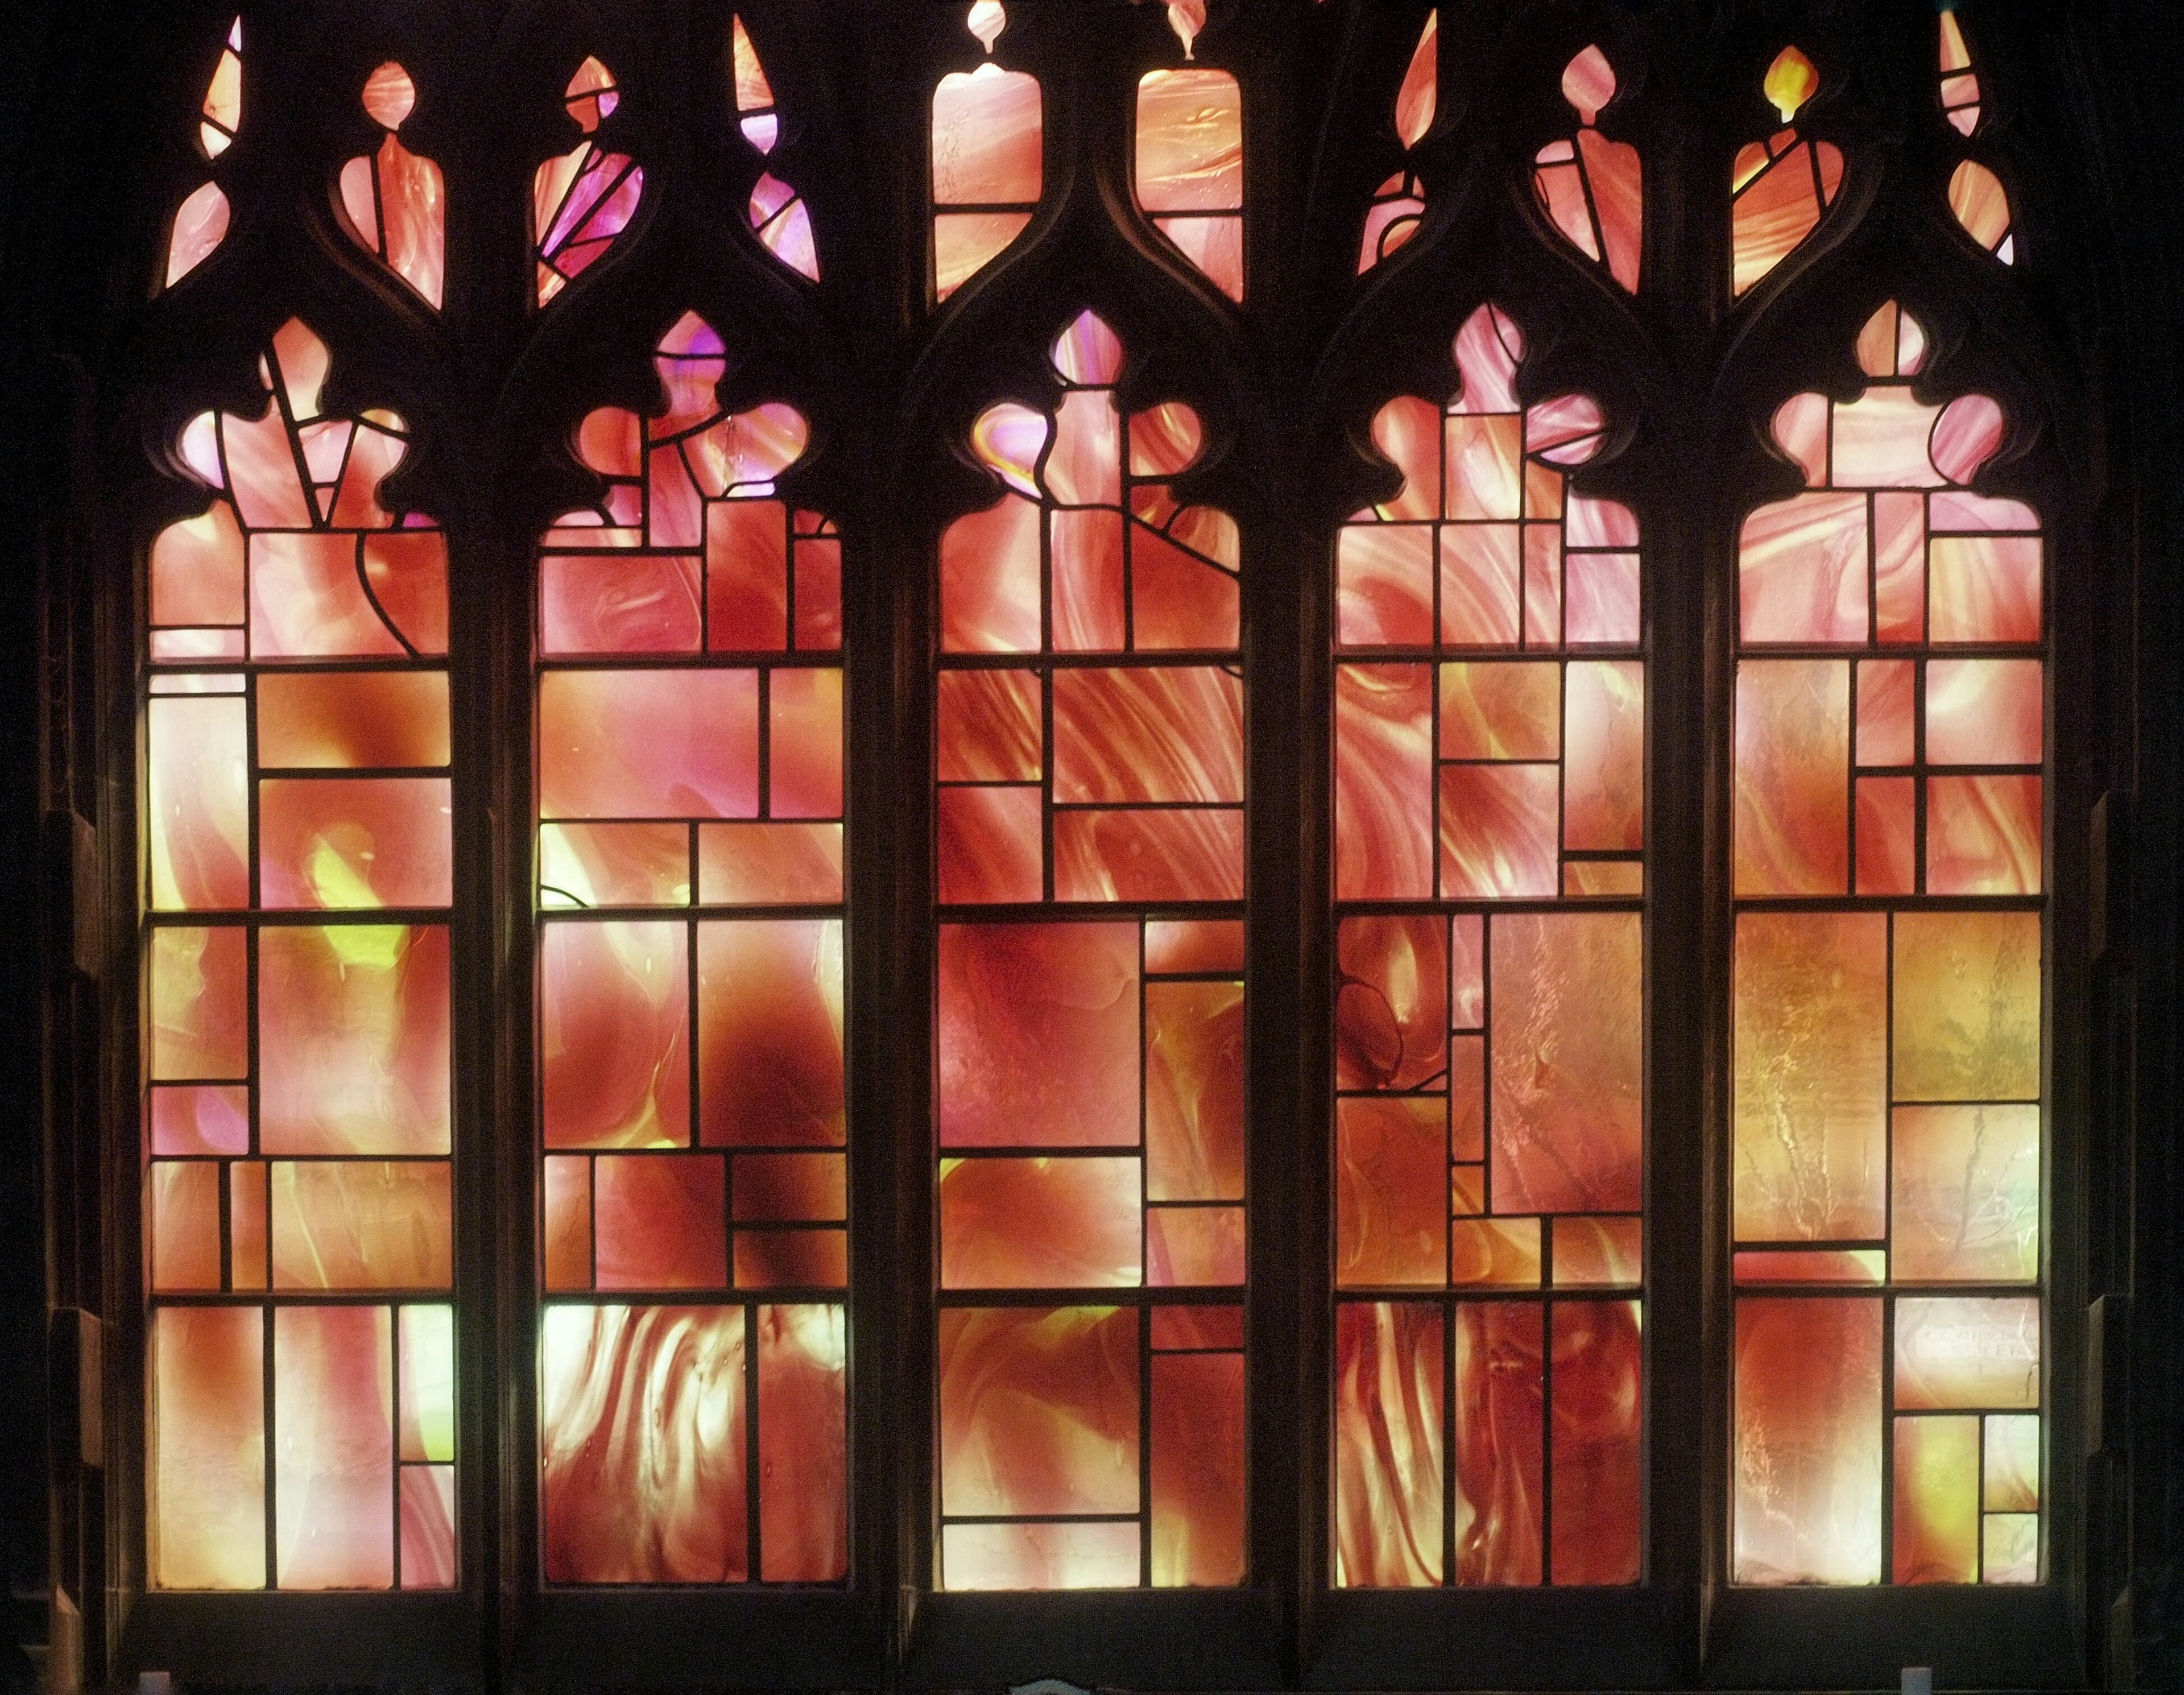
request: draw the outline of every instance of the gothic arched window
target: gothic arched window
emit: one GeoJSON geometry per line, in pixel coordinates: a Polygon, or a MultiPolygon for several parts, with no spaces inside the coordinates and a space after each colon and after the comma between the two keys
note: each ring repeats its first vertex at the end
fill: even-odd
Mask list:
{"type": "Polygon", "coordinates": [[[2076,1675],[2083,1613],[2118,1592],[2116,1349],[2131,1321],[2102,1208],[2130,1193],[2136,987],[2124,957],[2128,739],[2109,719],[2146,677],[2109,602],[2129,577],[2095,399],[2111,368],[2070,331],[2075,119],[2035,82],[2066,24],[1869,6],[1657,8],[1388,0],[776,0],[198,6],[144,26],[151,157],[127,235],[95,243],[83,417],[41,660],[70,700],[51,809],[76,924],[45,989],[53,1192],[54,1382],[81,1451],[53,1493],[56,1687],[118,1680],[694,1687],[1516,1687],[1876,1683],[1928,1664],[1949,1687],[2042,1687],[2076,1675]]]}

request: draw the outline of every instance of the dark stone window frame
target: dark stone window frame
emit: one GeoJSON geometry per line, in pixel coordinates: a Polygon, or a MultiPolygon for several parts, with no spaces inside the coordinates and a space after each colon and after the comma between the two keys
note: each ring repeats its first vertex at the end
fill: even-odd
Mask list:
{"type": "Polygon", "coordinates": [[[245,126],[225,170],[236,219],[198,272],[148,304],[172,207],[205,174],[186,147],[231,7],[113,1],[100,29],[48,9],[31,99],[95,88],[84,114],[25,131],[17,218],[49,226],[10,240],[9,366],[33,378],[8,434],[46,474],[4,494],[20,891],[47,917],[8,1001],[27,1110],[20,1168],[42,1171],[21,1241],[47,1243],[47,1401],[7,1481],[34,1508],[47,1547],[10,1549],[74,1599],[86,1664],[187,1680],[961,1687],[1057,1674],[1128,1687],[1657,1687],[1893,1682],[1893,1667],[1930,1661],[1944,1681],[2048,1687],[2177,1653],[2174,1420],[2176,1174],[2168,1148],[2175,889],[2176,190],[2150,188],[2175,43],[2150,10],[2054,17],[1989,1],[1966,17],[1989,113],[1980,155],[2001,170],[2016,204],[2020,264],[1983,259],[1942,204],[1949,164],[1962,150],[1935,109],[1931,14],[1858,0],[1836,7],[1443,5],[1440,120],[1415,163],[1429,190],[1412,248],[1355,281],[1356,224],[1392,166],[1388,114],[1424,0],[1217,0],[1198,52],[1243,84],[1250,180],[1247,309],[1239,315],[1151,236],[1128,208],[1129,91],[1144,68],[1174,61],[1158,5],[1011,0],[1011,64],[1036,70],[1045,94],[1047,198],[1019,247],[934,313],[925,281],[925,103],[938,75],[976,62],[958,3],[246,6],[245,126]],[[2039,1593],[1736,1589],[1722,1578],[1726,1532],[1725,726],[1736,519],[1787,485],[1763,445],[1773,406],[1802,388],[1853,386],[1847,349],[1865,313],[1892,293],[1920,313],[1951,389],[1994,393],[2014,432],[1983,485],[2030,499],[2050,535],[2057,717],[2050,808],[2050,1580],[2039,1593]],[[952,449],[978,406],[1036,387],[1045,342],[1087,304],[1136,353],[1147,397],[1178,395],[1205,415],[1211,451],[1187,491],[1234,511],[1244,530],[1247,672],[1252,703],[1251,1580],[1228,1592],[968,1597],[930,1594],[928,770],[930,559],[939,531],[982,483],[952,449]],[[1598,395],[1615,427],[1609,452],[1579,481],[1639,510],[1645,537],[1652,703],[1649,810],[1648,1578],[1637,1589],[1396,1594],[1330,1592],[1325,1571],[1328,557],[1334,526],[1385,483],[1362,427],[1392,393],[1448,386],[1448,337],[1471,305],[1496,298],[1524,323],[1527,393],[1574,388],[1598,395]],[[459,1297],[463,1311],[464,1584],[453,1596],[142,1593],[141,1303],[136,1296],[134,726],[129,679],[142,555],[157,524],[189,509],[162,443],[194,411],[246,399],[256,346],[299,312],[328,339],[338,399],[400,410],[419,432],[399,488],[451,535],[457,701],[458,996],[490,1009],[458,1039],[459,1297]],[[738,362],[728,399],[785,399],[813,426],[788,491],[841,523],[852,717],[853,1577],[844,1591],[545,1590],[535,1573],[527,811],[532,540],[587,487],[562,444],[577,417],[599,404],[646,404],[651,342],[687,306],[722,328],[738,362]],[[568,143],[557,98],[577,59],[597,52],[616,70],[648,208],[622,249],[548,311],[532,308],[524,237],[531,167],[568,143]],[[1559,68],[1598,39],[1622,94],[1600,125],[1646,159],[1646,283],[1635,303],[1541,235],[1525,181],[1531,153],[1568,125],[1559,68]],[[449,309],[437,323],[334,227],[331,186],[370,128],[348,92],[396,55],[417,80],[407,142],[448,172],[449,309]],[[1821,65],[1807,127],[1845,148],[1844,190],[1816,237],[1732,310],[1721,194],[1734,148],[1774,126],[1758,81],[1793,36],[1821,65]],[[726,18],[740,10],[766,58],[786,122],[771,165],[806,196],[826,279],[814,290],[774,265],[739,216],[757,167],[725,109],[726,18]],[[86,1324],[103,1317],[103,1436],[78,1412],[86,1324]]]}

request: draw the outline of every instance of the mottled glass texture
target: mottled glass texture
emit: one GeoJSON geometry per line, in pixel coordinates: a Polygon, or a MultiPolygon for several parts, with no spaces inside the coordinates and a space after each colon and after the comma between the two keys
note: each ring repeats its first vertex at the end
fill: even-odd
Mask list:
{"type": "Polygon", "coordinates": [[[1745,145],[1736,156],[1731,172],[1732,293],[1740,298],[1763,280],[1809,237],[1838,196],[1845,166],[1841,149],[1830,142],[1803,135],[1793,120],[1820,86],[1817,70],[1795,46],[1784,48],[1766,72],[1763,88],[1785,125],[1765,139],[1745,145]]]}
{"type": "Polygon", "coordinates": [[[1373,439],[1401,475],[1394,493],[1339,530],[1335,554],[1335,1089],[1333,1128],[1336,1315],[1334,1581],[1356,1586],[1630,1584],[1641,1576],[1642,1077],[1645,710],[1637,522],[1625,506],[1573,492],[1566,471],[1598,453],[1604,420],[1590,399],[1564,395],[1522,407],[1514,393],[1524,340],[1507,315],[1489,304],[1468,318],[1455,339],[1457,393],[1446,404],[1398,398],[1374,419],[1373,439]]]}
{"type": "MultiPolygon", "coordinates": [[[[1975,159],[1964,159],[1955,167],[1947,187],[1947,204],[1952,213],[1970,236],[2007,265],[2015,258],[2012,214],[2008,191],[1992,169],[1975,159]]],[[[1944,118],[1963,137],[1971,138],[1980,128],[1982,113],[1981,85],[1969,47],[1954,9],[1944,9],[1939,15],[1939,98],[1944,118]]]]}
{"type": "Polygon", "coordinates": [[[366,112],[386,133],[375,153],[348,160],[337,178],[342,223],[352,240],[375,256],[436,310],[443,303],[445,262],[445,188],[439,165],[404,148],[397,132],[416,103],[414,81],[400,64],[389,60],[370,74],[361,99],[366,112]]]}
{"type": "Polygon", "coordinates": [[[1604,53],[1595,44],[1577,55],[1565,69],[1561,86],[1580,125],[1574,136],[1549,142],[1536,156],[1532,184],[1538,206],[1560,237],[1586,259],[1604,268],[1625,293],[1636,292],[1642,247],[1642,160],[1635,145],[1609,140],[1595,127],[1597,114],[1614,98],[1618,81],[1604,53]]]}
{"type": "Polygon", "coordinates": [[[628,155],[608,150],[599,139],[601,127],[618,109],[622,97],[610,70],[596,57],[584,59],[565,91],[564,108],[582,137],[568,153],[547,158],[538,167],[533,178],[531,237],[534,250],[536,298],[542,306],[554,300],[571,281],[605,255],[619,240],[635,215],[644,193],[644,171],[628,155]]]}
{"type": "Polygon", "coordinates": [[[1126,415],[1117,404],[1124,351],[1109,327],[1088,311],[1051,348],[1057,389],[1047,410],[1002,403],[976,421],[972,449],[1005,486],[998,504],[957,520],[941,539],[934,709],[938,882],[936,1195],[940,1241],[941,1585],[948,1589],[1230,1585],[1244,1580],[1245,986],[1245,795],[1238,530],[1225,513],[1178,504],[1168,482],[1201,454],[1200,421],[1176,401],[1126,415]]]}
{"type": "Polygon", "coordinates": [[[330,415],[320,403],[330,355],[309,328],[292,319],[274,333],[260,360],[261,414],[207,412],[186,427],[180,453],[211,504],[159,532],[150,549],[142,672],[146,1290],[149,1297],[148,1533],[151,1584],[167,1589],[443,1589],[456,1583],[449,955],[451,867],[445,536],[426,516],[383,509],[377,491],[409,449],[404,424],[388,411],[330,415]]]}
{"type": "Polygon", "coordinates": [[[781,499],[775,479],[803,454],[805,421],[778,403],[731,415],[716,398],[730,362],[712,327],[686,313],[657,348],[660,398],[648,414],[602,407],[577,426],[576,454],[606,485],[598,504],[558,518],[539,549],[537,878],[542,1294],[541,1535],[545,1578],[554,1584],[834,1582],[847,1576],[846,1363],[847,1151],[844,1059],[844,749],[840,543],[830,521],[781,499]]]}
{"type": "Polygon", "coordinates": [[[1851,400],[1800,394],[1777,411],[1774,439],[1805,474],[1807,491],[1754,510],[1742,528],[1734,762],[1733,1202],[1736,1323],[1733,1576],[1744,1584],[2037,1581],[2042,1393],[2043,786],[2046,768],[2044,544],[2036,514],[2021,503],[1964,487],[2002,443],[2003,414],[1983,396],[1930,404],[1913,393],[1928,346],[1921,326],[1892,301],[1869,319],[1856,345],[1869,386],[1851,400]]]}
{"type": "Polygon", "coordinates": [[[1245,174],[1240,86],[1232,73],[1201,66],[1147,71],[1139,82],[1133,187],[1137,208],[1191,265],[1234,301],[1241,303],[1245,291],[1244,215],[1245,174]]]}

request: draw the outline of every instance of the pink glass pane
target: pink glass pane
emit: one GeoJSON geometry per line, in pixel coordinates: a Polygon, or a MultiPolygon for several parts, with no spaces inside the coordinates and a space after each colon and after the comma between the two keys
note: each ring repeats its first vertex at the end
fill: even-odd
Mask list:
{"type": "Polygon", "coordinates": [[[727,1285],[725,1161],[709,1155],[601,1156],[594,1163],[593,1196],[597,1263],[596,1286],[604,1290],[705,1289],[727,1285]]]}
{"type": "Polygon", "coordinates": [[[1435,676],[1427,665],[1349,665],[1336,668],[1335,867],[1338,899],[1423,898],[1433,892],[1435,845],[1432,722],[1435,676]]]}
{"type": "Polygon", "coordinates": [[[217,248],[227,232],[231,215],[230,202],[217,183],[208,181],[197,187],[183,200],[176,215],[170,237],[164,284],[170,287],[190,273],[217,248]]]}
{"type": "Polygon", "coordinates": [[[682,1146],[688,1140],[689,1103],[688,929],[679,922],[560,923],[543,927],[539,973],[543,1135],[549,1147],[682,1146]]]}
{"type": "Polygon", "coordinates": [[[388,1588],[393,1583],[395,1491],[389,1310],[376,1307],[281,1307],[274,1311],[274,1425],[276,1581],[281,1587],[307,1589],[388,1588]]]}
{"type": "Polygon", "coordinates": [[[545,817],[747,817],[757,815],[757,673],[749,671],[550,671],[539,679],[540,811],[545,817]]]}
{"type": "Polygon", "coordinates": [[[405,1589],[443,1589],[456,1586],[459,1570],[455,1532],[454,1469],[452,1465],[412,1465],[401,1468],[399,1498],[401,1586],[405,1589]]]}
{"type": "Polygon", "coordinates": [[[937,798],[938,893],[943,903],[956,904],[1036,901],[1042,896],[1041,838],[1045,825],[1044,794],[1038,787],[987,787],[941,789],[937,798]]]}
{"type": "Polygon", "coordinates": [[[259,900],[265,908],[343,908],[446,906],[452,896],[450,783],[446,778],[384,778],[265,780],[259,786],[259,900]]]}
{"type": "Polygon", "coordinates": [[[1335,1008],[1338,1088],[1407,1089],[1424,1082],[1446,1064],[1446,1031],[1449,1027],[1447,920],[1424,917],[1354,917],[1343,920],[1337,933],[1340,979],[1335,1008]]]}
{"type": "Polygon", "coordinates": [[[159,910],[242,907],[249,903],[246,707],[239,698],[168,697],[153,700],[148,707],[147,776],[152,906],[159,910]]]}

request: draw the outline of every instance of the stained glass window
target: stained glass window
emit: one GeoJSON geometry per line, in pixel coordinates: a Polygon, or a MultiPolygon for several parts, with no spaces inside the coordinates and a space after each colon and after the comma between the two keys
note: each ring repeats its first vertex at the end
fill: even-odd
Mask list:
{"type": "MultiPolygon", "coordinates": [[[[2008,194],[1989,165],[1967,157],[1958,163],[1950,177],[1947,198],[1951,212],[1972,238],[2005,264],[2014,263],[2015,254],[2008,194]]],[[[1980,129],[1982,114],[1981,92],[1972,57],[1953,8],[1940,12],[1940,101],[1946,120],[1963,137],[1972,138],[1980,129]]]]}
{"type": "Polygon", "coordinates": [[[142,661],[145,1278],[149,1298],[148,1568],[155,1588],[437,1589],[456,1582],[449,937],[452,882],[445,537],[429,517],[382,508],[378,490],[408,451],[404,421],[381,409],[343,416],[321,404],[331,368],[326,344],[292,318],[260,355],[256,409],[203,413],[181,434],[180,459],[210,496],[203,513],[167,526],[152,546],[142,661]]]}
{"type": "Polygon", "coordinates": [[[805,420],[780,403],[727,414],[715,393],[730,364],[717,332],[688,313],[666,332],[655,361],[665,401],[648,416],[613,405],[590,412],[576,433],[577,457],[606,482],[598,505],[566,513],[546,532],[538,560],[538,835],[542,1513],[544,1575],[552,1583],[827,1582],[846,1575],[847,1133],[844,1084],[844,743],[840,544],[829,521],[784,502],[775,481],[805,450],[805,420]]]}
{"type": "MultiPolygon", "coordinates": [[[[747,212],[749,221],[762,244],[784,265],[815,282],[819,279],[819,268],[808,209],[794,190],[768,170],[763,171],[751,191],[747,212]]],[[[781,117],[770,83],[741,16],[735,16],[730,27],[732,81],[740,134],[760,155],[771,155],[780,137],[781,117]]]]}
{"type": "Polygon", "coordinates": [[[1774,439],[1804,474],[1806,492],[1761,506],[1745,521],[1739,547],[1740,632],[1735,689],[1734,1201],[1736,1307],[1734,1578],[1743,1583],[2036,1582],[2041,1575],[2043,773],[2047,757],[2045,544],[2032,509],[1967,487],[2003,439],[2003,413],[1986,396],[1921,399],[1927,337],[1914,316],[1891,301],[1872,315],[1856,346],[1869,385],[1852,399],[1800,393],[1775,414],[1774,439]]]}
{"type": "Polygon", "coordinates": [[[1638,527],[1628,507],[1575,491],[1568,473],[1599,453],[1603,414],[1582,394],[1521,404],[1514,390],[1524,338],[1508,315],[1490,304],[1467,318],[1455,339],[1456,393],[1446,404],[1401,397],[1373,419],[1373,441],[1403,477],[1396,493],[1340,528],[1335,551],[1335,1241],[1334,1581],[1346,1586],[1630,1583],[1639,1577],[1643,1157],[1642,1005],[1646,726],[1638,527]]]}
{"type": "Polygon", "coordinates": [[[1057,394],[1044,410],[1004,401],[978,416],[972,448],[1005,488],[998,503],[952,524],[940,543],[934,712],[938,835],[937,1035],[940,1587],[972,1589],[1235,1584],[1245,1574],[1244,721],[1237,526],[1220,510],[1179,504],[1169,485],[1202,451],[1200,418],[1179,401],[1126,414],[1117,399],[1125,351],[1110,327],[1087,311],[1052,344],[1057,394]]]}

